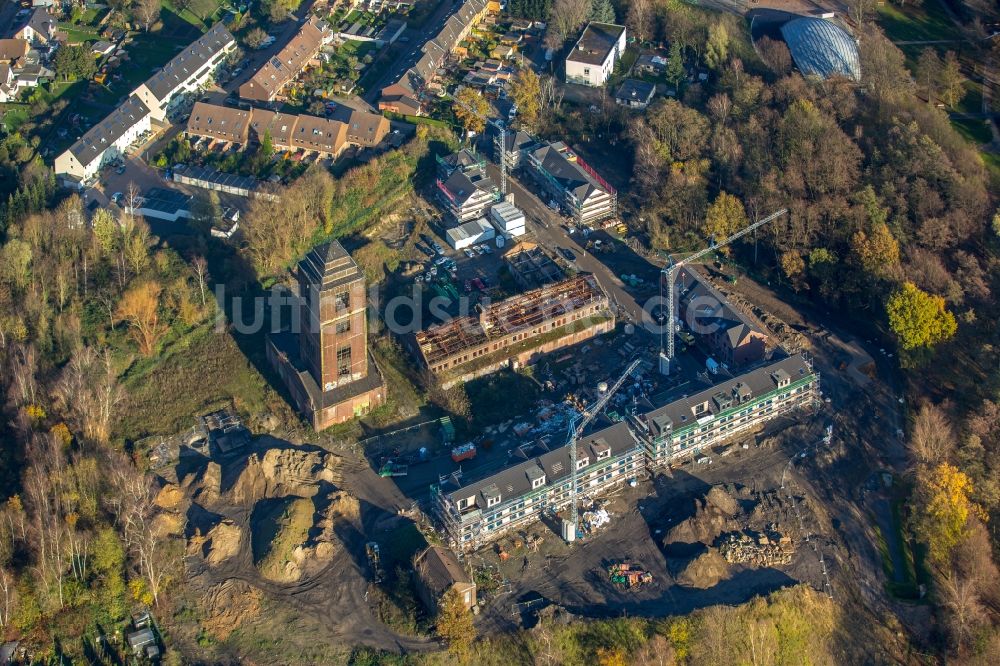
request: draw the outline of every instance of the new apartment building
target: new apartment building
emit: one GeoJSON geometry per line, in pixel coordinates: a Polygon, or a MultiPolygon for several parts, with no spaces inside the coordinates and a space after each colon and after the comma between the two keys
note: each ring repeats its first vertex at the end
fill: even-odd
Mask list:
{"type": "MultiPolygon", "coordinates": [[[[443,526],[452,547],[465,551],[473,550],[513,530],[525,527],[539,520],[545,512],[556,512],[568,507],[572,497],[571,452],[565,445],[548,451],[542,444],[520,450],[521,461],[494,475],[466,482],[458,475],[453,475],[444,482],[431,487],[433,510],[443,526]]],[[[577,439],[578,488],[581,498],[596,498],[636,477],[644,469],[643,448],[626,423],[621,422],[577,439]]]]}
{"type": "Polygon", "coordinates": [[[215,78],[229,56],[237,47],[234,37],[222,23],[218,23],[175,57],[133,92],[149,109],[153,119],[162,122],[184,106],[184,102],[195,96],[215,78]]]}
{"type": "Polygon", "coordinates": [[[500,191],[485,171],[485,161],[468,149],[438,159],[438,172],[436,180],[438,199],[451,221],[461,224],[485,217],[490,207],[500,200],[500,191]]]}
{"type": "Polygon", "coordinates": [[[660,468],[676,460],[701,454],[739,434],[759,428],[769,421],[795,410],[815,404],[820,400],[820,377],[806,358],[798,354],[761,367],[686,397],[671,400],[634,417],[631,421],[643,443],[650,469],[660,468]]]}
{"type": "MultiPolygon", "coordinates": [[[[710,452],[711,448],[731,441],[734,437],[760,428],[777,418],[814,405],[820,400],[820,377],[805,357],[798,355],[784,358],[740,376],[722,382],[690,396],[667,399],[663,405],[643,404],[623,421],[578,439],[578,485],[581,502],[598,497],[643,473],[654,473],[682,459],[710,452]]],[[[569,506],[571,495],[570,451],[566,445],[551,449],[542,443],[518,448],[517,461],[506,469],[482,478],[466,479],[458,472],[430,487],[433,509],[452,547],[465,551],[474,550],[512,530],[523,528],[539,520],[546,511],[561,511],[569,506]]]]}
{"type": "Polygon", "coordinates": [[[555,203],[571,215],[577,224],[589,225],[617,215],[617,192],[564,142],[542,144],[527,153],[526,167],[528,172],[555,203]]]}

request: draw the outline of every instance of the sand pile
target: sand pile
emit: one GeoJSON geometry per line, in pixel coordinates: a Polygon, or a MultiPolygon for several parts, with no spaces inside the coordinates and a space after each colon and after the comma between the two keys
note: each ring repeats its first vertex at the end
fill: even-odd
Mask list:
{"type": "Polygon", "coordinates": [[[336,478],[335,470],[339,466],[340,458],[332,454],[315,451],[304,451],[296,449],[269,449],[262,458],[255,454],[250,455],[246,466],[231,490],[232,501],[237,504],[251,503],[259,499],[294,495],[300,497],[312,497],[319,491],[318,484],[322,482],[333,483],[336,478]]]}
{"type": "Polygon", "coordinates": [[[229,579],[210,588],[202,598],[200,606],[204,609],[204,615],[199,621],[201,626],[218,640],[224,640],[246,621],[251,620],[260,615],[262,592],[239,579],[229,579]]]}
{"type": "Polygon", "coordinates": [[[728,579],[730,575],[729,566],[725,558],[714,547],[709,549],[690,561],[684,569],[676,576],[675,580],[679,585],[701,589],[707,589],[715,586],[722,580],[728,579]]]}

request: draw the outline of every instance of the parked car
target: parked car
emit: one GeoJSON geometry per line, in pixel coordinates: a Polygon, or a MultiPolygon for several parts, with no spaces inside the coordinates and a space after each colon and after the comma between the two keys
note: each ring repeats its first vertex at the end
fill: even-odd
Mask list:
{"type": "Polygon", "coordinates": [[[560,254],[568,261],[574,261],[576,258],[575,254],[567,248],[562,248],[562,246],[559,250],[560,254]]]}
{"type": "Polygon", "coordinates": [[[467,257],[472,258],[476,256],[476,254],[473,250],[469,248],[465,248],[464,251],[467,257]]]}
{"type": "Polygon", "coordinates": [[[123,192],[116,192],[112,194],[111,199],[112,203],[117,204],[115,205],[120,205],[120,203],[123,198],[123,192]]]}

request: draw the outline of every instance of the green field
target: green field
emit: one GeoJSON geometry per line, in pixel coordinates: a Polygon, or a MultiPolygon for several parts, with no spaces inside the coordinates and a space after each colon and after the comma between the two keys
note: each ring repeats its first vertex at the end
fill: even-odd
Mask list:
{"type": "Polygon", "coordinates": [[[970,142],[977,144],[989,143],[992,139],[992,134],[987,121],[974,119],[952,119],[952,124],[959,133],[970,142]]]}
{"type": "Polygon", "coordinates": [[[165,12],[169,12],[183,20],[200,29],[204,29],[214,23],[217,18],[221,8],[225,0],[191,0],[189,7],[183,11],[178,11],[169,0],[162,0],[162,5],[165,12]]]}
{"type": "Polygon", "coordinates": [[[925,0],[923,7],[900,7],[887,3],[878,8],[879,22],[888,37],[894,41],[953,40],[963,40],[962,36],[958,29],[940,4],[941,0],[925,0]]]}

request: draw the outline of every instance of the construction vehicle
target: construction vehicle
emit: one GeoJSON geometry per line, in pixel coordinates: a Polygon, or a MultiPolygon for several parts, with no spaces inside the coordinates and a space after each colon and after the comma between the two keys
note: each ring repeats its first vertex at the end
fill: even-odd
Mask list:
{"type": "Polygon", "coordinates": [[[453,461],[457,463],[462,461],[471,459],[476,457],[477,453],[477,449],[474,443],[470,442],[453,448],[451,452],[451,457],[453,461]]]}
{"type": "Polygon", "coordinates": [[[382,566],[380,554],[380,548],[377,542],[367,542],[365,547],[367,559],[373,578],[373,582],[377,584],[381,583],[384,578],[384,572],[382,566]]]}
{"type": "Polygon", "coordinates": [[[653,582],[653,577],[651,573],[632,564],[627,562],[609,564],[607,569],[610,582],[616,586],[624,589],[628,589],[651,583],[653,582]]]}
{"type": "Polygon", "coordinates": [[[398,477],[407,476],[408,472],[408,465],[398,463],[393,460],[389,460],[379,469],[379,476],[384,478],[393,477],[398,477]]]}

